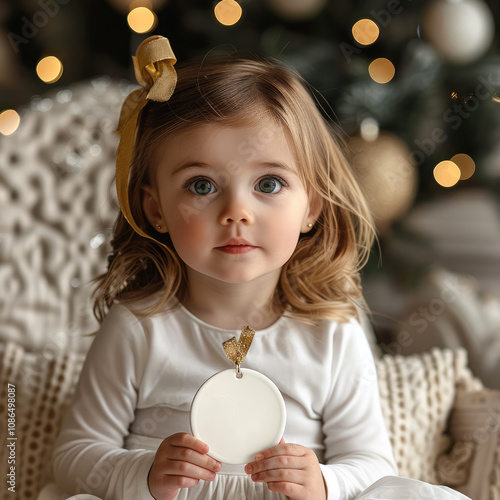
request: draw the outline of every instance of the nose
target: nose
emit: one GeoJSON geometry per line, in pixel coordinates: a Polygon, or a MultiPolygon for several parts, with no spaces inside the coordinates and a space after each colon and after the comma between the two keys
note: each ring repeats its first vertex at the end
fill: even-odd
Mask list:
{"type": "Polygon", "coordinates": [[[235,223],[241,223],[246,225],[253,224],[254,220],[254,214],[248,202],[241,197],[231,197],[226,200],[219,215],[219,224],[226,226],[235,223]]]}

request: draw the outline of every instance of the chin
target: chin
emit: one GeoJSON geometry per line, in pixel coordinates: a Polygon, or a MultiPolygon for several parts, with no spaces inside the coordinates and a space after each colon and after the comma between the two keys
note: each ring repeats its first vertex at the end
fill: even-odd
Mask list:
{"type": "Polygon", "coordinates": [[[240,284],[249,282],[259,277],[259,276],[250,275],[244,274],[243,275],[239,273],[237,274],[228,273],[230,274],[225,274],[221,276],[214,276],[217,280],[230,284],[240,284]]]}
{"type": "Polygon", "coordinates": [[[212,278],[224,283],[231,284],[239,284],[248,283],[270,275],[271,273],[264,272],[260,272],[256,270],[237,269],[228,265],[226,269],[218,270],[218,272],[212,273],[210,275],[212,278]]]}

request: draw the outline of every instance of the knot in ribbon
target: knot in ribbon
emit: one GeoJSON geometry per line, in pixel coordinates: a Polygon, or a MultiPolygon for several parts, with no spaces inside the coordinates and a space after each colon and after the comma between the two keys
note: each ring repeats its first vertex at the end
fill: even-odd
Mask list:
{"type": "Polygon", "coordinates": [[[116,186],[119,204],[124,217],[135,231],[142,236],[157,241],[138,227],[131,213],[128,195],[128,185],[130,166],[135,141],[137,121],[140,112],[149,100],[160,102],[168,101],[173,94],[177,81],[177,76],[174,66],[177,60],[170,46],[168,39],[161,36],[151,36],[142,42],[137,49],[136,56],[132,56],[136,79],[142,87],[129,94],[123,103],[116,133],[121,136],[116,155],[117,159],[116,166],[116,186]]]}
{"type": "Polygon", "coordinates": [[[242,331],[238,341],[235,337],[223,342],[223,348],[227,358],[239,369],[239,367],[245,359],[252,342],[255,334],[255,330],[249,326],[245,326],[242,331]]]}

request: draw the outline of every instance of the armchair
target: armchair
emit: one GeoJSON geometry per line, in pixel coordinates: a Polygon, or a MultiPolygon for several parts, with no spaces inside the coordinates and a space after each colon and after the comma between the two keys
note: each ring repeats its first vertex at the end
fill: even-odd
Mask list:
{"type": "MultiPolygon", "coordinates": [[[[89,280],[105,269],[111,228],[118,209],[113,188],[114,156],[117,140],[113,134],[121,102],[131,89],[129,84],[98,78],[33,100],[23,112],[20,129],[11,136],[0,138],[0,196],[2,218],[0,222],[0,304],[2,319],[0,326],[0,420],[8,422],[7,392],[10,387],[15,397],[15,491],[24,500],[34,499],[50,478],[50,457],[59,426],[70,401],[86,353],[97,325],[92,316],[89,280]]],[[[407,356],[377,356],[376,363],[384,414],[401,475],[456,488],[476,500],[500,499],[500,392],[486,390],[467,368],[467,356],[464,350],[435,349],[424,353],[407,356]]],[[[6,478],[10,449],[3,445],[0,449],[0,474],[6,478]]],[[[12,499],[11,492],[1,489],[0,500],[12,499]]]]}

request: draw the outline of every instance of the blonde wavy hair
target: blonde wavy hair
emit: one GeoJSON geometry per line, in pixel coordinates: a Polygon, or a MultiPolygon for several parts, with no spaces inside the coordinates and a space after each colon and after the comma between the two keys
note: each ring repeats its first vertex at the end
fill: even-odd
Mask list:
{"type": "Polygon", "coordinates": [[[141,112],[132,162],[128,193],[132,214],[139,227],[165,245],[138,235],[120,212],[114,227],[114,236],[106,273],[96,278],[98,284],[95,294],[94,313],[101,322],[113,303],[137,301],[159,291],[159,298],[152,307],[137,312],[142,316],[151,315],[161,311],[174,296],[182,303],[188,290],[185,266],[177,254],[168,235],[159,233],[149,223],[142,210],[142,187],[151,184],[158,161],[158,154],[166,138],[183,131],[205,124],[237,125],[249,122],[256,123],[264,116],[270,117],[287,130],[293,142],[302,182],[311,196],[314,192],[323,199],[322,211],[312,231],[301,235],[293,255],[283,267],[273,299],[273,308],[279,313],[307,323],[313,323],[321,319],[345,321],[358,316],[358,309],[363,303],[359,271],[366,262],[375,236],[374,226],[369,208],[344,156],[342,142],[318,109],[305,81],[295,71],[274,59],[229,57],[177,65],[178,83],[171,99],[165,103],[149,102],[141,112]]]}

